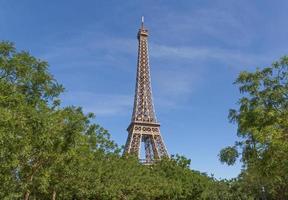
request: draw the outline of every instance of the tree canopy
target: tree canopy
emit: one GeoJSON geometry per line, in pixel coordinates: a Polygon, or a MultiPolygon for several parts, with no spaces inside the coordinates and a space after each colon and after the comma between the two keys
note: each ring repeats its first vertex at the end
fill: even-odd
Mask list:
{"type": "Polygon", "coordinates": [[[239,86],[239,90],[243,95],[239,100],[239,110],[231,109],[229,115],[230,121],[238,124],[238,135],[241,141],[237,141],[234,146],[228,147],[220,151],[220,160],[230,165],[234,163],[239,155],[241,155],[241,160],[244,164],[242,173],[240,176],[241,180],[245,183],[250,193],[255,195],[258,198],[265,196],[270,199],[288,199],[288,57],[284,56],[278,61],[273,63],[270,67],[266,67],[262,69],[258,69],[254,72],[241,72],[235,83],[239,86]]]}
{"type": "Polygon", "coordinates": [[[94,123],[94,113],[85,114],[79,106],[65,106],[61,104],[60,94],[64,91],[64,87],[58,83],[49,71],[48,63],[37,58],[24,51],[17,51],[13,43],[4,41],[0,44],[0,199],[8,200],[13,199],[60,199],[138,200],[248,200],[265,198],[274,199],[287,199],[288,177],[288,147],[287,143],[288,133],[288,105],[287,101],[288,95],[287,74],[288,58],[284,57],[270,67],[254,72],[242,72],[236,81],[239,86],[243,96],[239,101],[239,110],[230,110],[230,120],[238,124],[238,133],[240,140],[233,145],[220,151],[220,160],[231,165],[240,157],[244,165],[243,170],[238,178],[230,180],[218,180],[206,174],[190,169],[190,160],[182,156],[176,155],[168,159],[164,159],[152,165],[141,165],[135,157],[123,157],[119,154],[122,150],[110,137],[109,132],[98,124],[94,123]]]}

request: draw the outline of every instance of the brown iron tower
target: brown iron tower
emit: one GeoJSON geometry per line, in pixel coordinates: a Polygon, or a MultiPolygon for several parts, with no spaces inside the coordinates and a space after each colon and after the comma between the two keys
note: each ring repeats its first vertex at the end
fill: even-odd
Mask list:
{"type": "Polygon", "coordinates": [[[131,122],[127,129],[128,133],[128,137],[126,143],[124,151],[124,155],[128,155],[130,154],[138,156],[140,158],[141,143],[144,143],[145,153],[145,158],[140,161],[147,164],[153,163],[155,160],[159,160],[164,157],[169,157],[168,153],[160,133],[160,125],[157,121],[154,109],[152,94],[150,71],[148,51],[148,30],[144,28],[144,20],[142,16],[142,23],[137,36],[139,42],[138,49],[138,54],[137,73],[135,93],[133,110],[131,122]]]}

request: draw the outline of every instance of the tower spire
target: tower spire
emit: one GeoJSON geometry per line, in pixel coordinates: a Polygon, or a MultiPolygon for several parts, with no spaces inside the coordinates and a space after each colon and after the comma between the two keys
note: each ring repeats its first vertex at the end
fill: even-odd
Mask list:
{"type": "Polygon", "coordinates": [[[141,27],[138,32],[138,55],[137,70],[134,103],[133,111],[130,125],[127,129],[128,135],[124,151],[124,155],[133,154],[140,157],[140,151],[142,141],[144,143],[145,151],[145,155],[144,162],[148,164],[163,157],[169,157],[168,153],[160,133],[160,124],[157,122],[154,107],[152,96],[152,92],[150,72],[148,49],[148,30],[144,28],[144,17],[142,17],[141,22],[141,27]]]}
{"type": "Polygon", "coordinates": [[[142,16],[141,19],[141,29],[144,29],[144,16],[142,16]]]}

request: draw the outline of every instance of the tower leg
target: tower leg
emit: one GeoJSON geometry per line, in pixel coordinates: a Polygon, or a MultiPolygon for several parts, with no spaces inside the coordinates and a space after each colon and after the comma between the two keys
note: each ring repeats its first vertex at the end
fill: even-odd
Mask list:
{"type": "Polygon", "coordinates": [[[155,139],[155,136],[151,135],[151,140],[152,140],[151,144],[152,142],[152,146],[154,157],[154,159],[159,159],[159,157],[160,159],[159,154],[157,146],[157,143],[155,139]]]}
{"type": "Polygon", "coordinates": [[[154,137],[156,142],[157,148],[159,151],[160,157],[169,157],[168,153],[162,138],[161,135],[155,135],[155,137],[154,137]]]}
{"type": "Polygon", "coordinates": [[[138,157],[139,157],[140,153],[140,148],[141,138],[142,138],[141,134],[135,133],[133,133],[129,135],[129,138],[126,143],[126,146],[124,154],[132,154],[138,157]]]}
{"type": "Polygon", "coordinates": [[[151,144],[151,138],[148,136],[144,136],[144,140],[143,141],[145,145],[145,160],[148,164],[149,163],[153,160],[152,152],[151,147],[152,149],[151,144]]]}
{"type": "Polygon", "coordinates": [[[128,138],[127,138],[125,146],[123,155],[125,155],[129,154],[130,150],[130,146],[132,137],[131,138],[132,134],[128,134],[128,138]]]}

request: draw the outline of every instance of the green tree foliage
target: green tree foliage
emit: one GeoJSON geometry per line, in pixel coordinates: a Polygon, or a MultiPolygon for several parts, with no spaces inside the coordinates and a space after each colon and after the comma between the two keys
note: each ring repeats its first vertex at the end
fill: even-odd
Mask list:
{"type": "MultiPolygon", "coordinates": [[[[250,192],[257,198],[282,199],[288,199],[288,57],[286,56],[271,65],[271,66],[255,72],[241,72],[235,83],[238,85],[243,96],[239,101],[239,110],[230,110],[229,119],[238,124],[238,136],[242,139],[236,143],[236,147],[241,151],[241,159],[244,165],[244,169],[240,178],[250,192]]],[[[220,160],[229,164],[234,163],[238,154],[234,148],[229,147],[222,150],[220,154],[220,160]]]]}
{"type": "Polygon", "coordinates": [[[223,163],[227,163],[229,165],[233,165],[236,161],[236,160],[239,156],[239,154],[235,146],[233,147],[227,147],[221,150],[220,153],[220,161],[223,163]]]}
{"type": "Polygon", "coordinates": [[[170,159],[166,159],[151,165],[142,165],[133,157],[123,158],[120,154],[121,149],[111,140],[108,131],[93,122],[94,114],[84,114],[81,108],[73,106],[62,107],[59,97],[64,88],[49,74],[47,62],[36,59],[27,52],[17,52],[12,43],[8,42],[0,42],[0,198],[5,200],[18,199],[32,200],[37,199],[69,199],[80,200],[84,199],[111,200],[166,200],[235,199],[249,199],[237,186],[238,182],[218,181],[204,174],[190,169],[190,160],[178,155],[174,156],[170,159]]]}
{"type": "Polygon", "coordinates": [[[17,52],[11,42],[2,42],[0,45],[0,117],[0,181],[0,199],[6,199],[23,198],[28,199],[31,195],[52,193],[62,186],[67,181],[66,176],[74,171],[69,171],[69,163],[73,164],[77,161],[83,160],[84,156],[91,156],[92,153],[99,151],[103,154],[119,150],[116,146],[109,138],[108,132],[99,126],[91,123],[90,120],[93,115],[84,115],[81,108],[73,107],[69,107],[63,108],[59,107],[59,96],[63,89],[48,71],[48,64],[35,58],[26,52],[17,52]]]}

